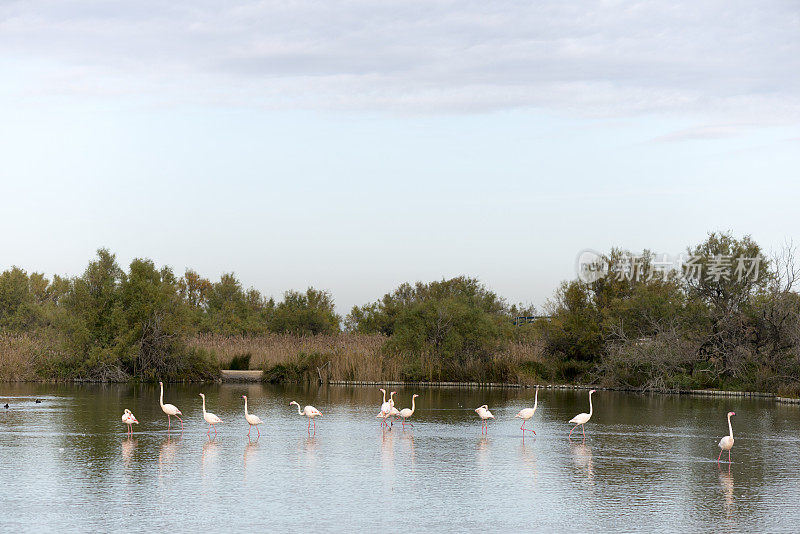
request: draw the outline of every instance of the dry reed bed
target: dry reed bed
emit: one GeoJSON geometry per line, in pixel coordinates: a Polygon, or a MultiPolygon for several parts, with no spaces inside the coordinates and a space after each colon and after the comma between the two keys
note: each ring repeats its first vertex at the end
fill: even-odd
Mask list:
{"type": "Polygon", "coordinates": [[[251,355],[250,369],[260,369],[297,363],[302,354],[309,355],[315,354],[324,355],[328,363],[323,371],[330,380],[351,380],[355,378],[370,380],[379,380],[387,376],[399,376],[399,368],[393,360],[382,355],[381,348],[387,339],[381,335],[345,334],[334,335],[297,336],[286,334],[267,334],[256,336],[226,336],[207,334],[195,336],[188,341],[189,348],[209,350],[214,353],[221,364],[228,362],[236,356],[251,355]]]}
{"type": "MultiPolygon", "coordinates": [[[[322,355],[327,363],[319,370],[327,381],[382,381],[403,379],[402,369],[403,363],[401,356],[387,355],[381,350],[387,339],[384,335],[372,335],[343,333],[336,335],[299,336],[287,334],[267,334],[255,336],[228,336],[205,334],[192,337],[188,343],[190,348],[212,351],[220,364],[224,365],[237,356],[251,355],[250,369],[265,369],[281,365],[289,365],[299,362],[302,353],[307,356],[314,354],[322,355]]],[[[492,364],[503,364],[517,368],[522,361],[543,361],[543,348],[539,342],[512,342],[502,351],[495,353],[492,364]]],[[[434,377],[436,370],[434,361],[422,357],[423,373],[434,377]]]]}
{"type": "Polygon", "coordinates": [[[39,336],[27,334],[20,334],[0,333],[0,381],[18,381],[33,380],[37,378],[36,371],[38,358],[54,357],[58,354],[51,342],[39,336]]]}

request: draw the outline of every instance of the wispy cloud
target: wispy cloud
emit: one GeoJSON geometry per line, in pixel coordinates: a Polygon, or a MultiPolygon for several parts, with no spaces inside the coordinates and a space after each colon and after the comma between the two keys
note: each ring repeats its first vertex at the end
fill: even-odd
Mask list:
{"type": "MultiPolygon", "coordinates": [[[[0,4],[0,62],[15,73],[1,93],[8,98],[131,94],[158,102],[181,102],[285,108],[362,109],[404,112],[469,112],[526,107],[552,108],[581,114],[622,116],[647,112],[711,113],[740,120],[800,120],[800,8],[795,1],[751,2],[725,0],[662,2],[600,0],[578,4],[556,0],[538,2],[466,0],[370,1],[365,0],[228,2],[194,1],[111,3],[104,0],[77,1],[29,0],[0,4]]],[[[667,136],[663,140],[730,135],[729,129],[706,128],[667,136]]]]}

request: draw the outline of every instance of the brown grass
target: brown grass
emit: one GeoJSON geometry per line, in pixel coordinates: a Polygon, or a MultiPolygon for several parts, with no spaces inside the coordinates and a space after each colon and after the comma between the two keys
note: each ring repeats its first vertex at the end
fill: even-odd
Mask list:
{"type": "MultiPolygon", "coordinates": [[[[385,354],[381,349],[387,338],[381,335],[345,334],[332,335],[298,336],[285,334],[269,334],[254,336],[226,336],[205,334],[191,338],[188,343],[190,349],[200,349],[212,352],[223,367],[235,357],[251,355],[250,368],[268,370],[273,367],[294,365],[308,370],[309,378],[316,379],[318,374],[325,380],[386,381],[400,381],[405,379],[403,366],[409,362],[400,355],[385,354]],[[317,355],[318,359],[308,362],[311,355],[317,355]]],[[[495,354],[490,365],[508,370],[504,375],[510,381],[525,381],[525,377],[518,372],[521,363],[527,361],[543,361],[543,346],[537,342],[511,342],[504,351],[495,354]]],[[[418,371],[429,380],[441,380],[438,370],[431,360],[423,358],[418,371]]],[[[465,369],[465,375],[478,377],[486,374],[486,369],[473,368],[465,369]]]]}
{"type": "Polygon", "coordinates": [[[18,334],[0,333],[0,381],[21,381],[37,379],[36,371],[39,360],[55,354],[56,350],[51,342],[40,336],[27,334],[18,334]]]}
{"type": "Polygon", "coordinates": [[[213,352],[222,366],[236,356],[251,355],[250,369],[268,369],[275,366],[297,364],[302,355],[322,355],[328,364],[321,371],[328,380],[383,380],[399,376],[399,370],[393,360],[382,355],[381,348],[386,339],[383,335],[346,334],[332,335],[299,336],[284,334],[267,334],[255,336],[226,336],[205,334],[196,336],[188,341],[189,349],[202,349],[213,352]]]}

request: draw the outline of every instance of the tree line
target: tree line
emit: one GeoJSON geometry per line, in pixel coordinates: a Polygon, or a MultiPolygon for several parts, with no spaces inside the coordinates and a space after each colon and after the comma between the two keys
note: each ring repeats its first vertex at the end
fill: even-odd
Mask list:
{"type": "MultiPolygon", "coordinates": [[[[287,291],[279,302],[243,285],[231,272],[213,282],[190,269],[178,278],[168,266],[159,268],[149,259],[134,259],[125,271],[107,249],[100,249],[82,275],[73,278],[51,277],[12,268],[0,274],[0,330],[6,333],[27,333],[47,339],[54,355],[37,359],[40,376],[112,380],[214,376],[219,366],[213,355],[186,345],[192,335],[255,336],[277,333],[293,335],[383,335],[382,355],[401,364],[401,377],[410,380],[460,380],[588,382],[647,390],[720,387],[783,391],[800,391],[800,297],[795,289],[797,277],[793,247],[787,246],[769,259],[748,235],[738,239],[729,233],[711,233],[704,241],[685,250],[692,261],[677,270],[658,270],[658,257],[649,250],[635,256],[617,248],[596,260],[607,267],[627,265],[627,269],[586,280],[565,280],[537,314],[545,316],[529,324],[514,324],[514,317],[537,315],[533,306],[510,304],[475,278],[462,276],[447,280],[403,284],[375,301],[354,308],[343,318],[336,314],[331,293],[319,290],[287,291]],[[758,272],[735,272],[736,258],[759,258],[758,272]],[[688,276],[690,267],[701,276],[688,276]]],[[[323,361],[327,355],[317,355],[313,361],[323,361]]]]}

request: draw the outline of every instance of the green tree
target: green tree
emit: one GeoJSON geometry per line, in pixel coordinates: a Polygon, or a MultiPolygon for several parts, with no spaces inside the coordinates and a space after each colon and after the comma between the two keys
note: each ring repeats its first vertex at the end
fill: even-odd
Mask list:
{"type": "Polygon", "coordinates": [[[335,312],[334,302],[331,294],[326,291],[322,291],[309,287],[305,293],[294,291],[287,291],[282,302],[278,303],[274,308],[269,325],[271,331],[301,335],[312,334],[333,334],[339,332],[341,319],[335,312]]]}

